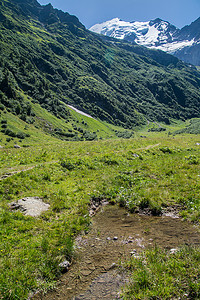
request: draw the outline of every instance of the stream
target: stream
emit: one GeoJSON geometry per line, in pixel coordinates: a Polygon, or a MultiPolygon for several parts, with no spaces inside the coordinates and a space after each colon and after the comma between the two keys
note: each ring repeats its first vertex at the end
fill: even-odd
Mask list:
{"type": "Polygon", "coordinates": [[[49,300],[58,299],[73,300],[120,299],[120,289],[128,280],[128,276],[124,269],[119,264],[132,255],[137,257],[144,248],[152,247],[155,245],[172,251],[182,245],[200,245],[200,235],[195,227],[191,224],[178,218],[173,218],[168,216],[156,217],[134,214],[130,214],[124,209],[117,206],[105,205],[97,215],[92,218],[92,223],[91,230],[88,234],[77,236],[76,243],[76,257],[68,272],[61,277],[58,286],[55,290],[44,295],[38,295],[33,299],[44,299],[49,300]]]}

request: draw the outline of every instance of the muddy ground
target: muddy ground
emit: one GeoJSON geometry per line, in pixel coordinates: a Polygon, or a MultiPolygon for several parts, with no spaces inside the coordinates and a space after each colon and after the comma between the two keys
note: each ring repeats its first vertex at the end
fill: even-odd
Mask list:
{"type": "Polygon", "coordinates": [[[155,245],[170,250],[185,244],[189,244],[200,245],[200,235],[195,227],[191,224],[180,219],[164,216],[156,217],[134,214],[129,214],[125,209],[114,206],[107,205],[95,216],[92,219],[91,231],[87,234],[81,235],[76,239],[76,256],[68,272],[61,277],[57,289],[45,295],[38,294],[34,299],[43,299],[47,300],[60,299],[80,299],[84,300],[109,299],[120,299],[120,289],[128,280],[128,275],[124,269],[120,267],[121,263],[133,255],[137,257],[144,248],[151,247],[155,245]]]}

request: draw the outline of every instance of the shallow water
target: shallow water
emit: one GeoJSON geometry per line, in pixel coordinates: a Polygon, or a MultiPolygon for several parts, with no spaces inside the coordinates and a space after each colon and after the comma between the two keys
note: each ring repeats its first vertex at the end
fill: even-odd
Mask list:
{"type": "Polygon", "coordinates": [[[118,299],[120,287],[128,281],[128,277],[124,270],[119,268],[120,262],[125,260],[133,255],[137,256],[144,248],[151,247],[155,245],[168,249],[173,249],[185,244],[192,245],[200,245],[200,235],[195,227],[191,224],[180,219],[168,217],[155,217],[142,215],[130,214],[124,209],[117,206],[113,206],[107,205],[92,219],[92,230],[86,235],[79,236],[76,241],[77,255],[69,271],[63,275],[56,290],[49,293],[45,296],[38,295],[35,299],[77,299],[87,300],[100,299],[118,299]]]}

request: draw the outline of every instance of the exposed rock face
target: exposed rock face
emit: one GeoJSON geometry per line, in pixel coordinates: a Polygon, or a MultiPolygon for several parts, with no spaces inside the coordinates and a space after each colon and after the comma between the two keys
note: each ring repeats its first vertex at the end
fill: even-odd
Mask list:
{"type": "Polygon", "coordinates": [[[40,216],[41,213],[48,210],[50,206],[50,205],[45,203],[38,197],[25,197],[27,198],[23,198],[15,202],[10,203],[9,205],[11,209],[16,210],[20,210],[26,215],[33,216],[31,217],[36,217],[40,216]]]}

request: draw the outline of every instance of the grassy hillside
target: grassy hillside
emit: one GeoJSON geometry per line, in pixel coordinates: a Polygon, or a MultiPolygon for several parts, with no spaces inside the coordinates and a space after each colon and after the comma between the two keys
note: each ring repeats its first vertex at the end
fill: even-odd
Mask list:
{"type": "MultiPolygon", "coordinates": [[[[6,147],[11,147],[16,144],[25,147],[29,145],[38,144],[45,142],[55,141],[59,139],[63,140],[74,141],[95,140],[99,139],[120,137],[129,138],[134,135],[134,132],[108,123],[104,121],[97,120],[83,115],[77,112],[63,104],[63,108],[65,108],[66,114],[65,118],[57,117],[36,103],[32,103],[30,96],[29,98],[29,102],[32,114],[29,118],[27,115],[26,120],[4,108],[0,114],[0,145],[6,147]]],[[[27,98],[24,94],[25,103],[27,103],[27,98]]]]}
{"type": "Polygon", "coordinates": [[[185,133],[192,134],[199,134],[200,132],[200,119],[193,119],[189,121],[186,127],[183,128],[176,131],[175,134],[181,134],[185,133]]]}
{"type": "Polygon", "coordinates": [[[51,5],[41,6],[35,1],[27,0],[3,0],[0,4],[0,48],[1,52],[0,59],[0,110],[5,109],[21,118],[25,122],[34,124],[35,120],[32,105],[34,103],[38,104],[57,117],[69,120],[69,112],[64,103],[70,104],[82,110],[103,121],[130,129],[151,121],[170,123],[172,119],[186,119],[200,116],[200,109],[199,100],[200,74],[194,67],[188,66],[172,56],[160,51],[150,50],[137,46],[131,46],[123,42],[101,37],[86,30],[76,17],[70,15],[54,9],[51,5]]]}

